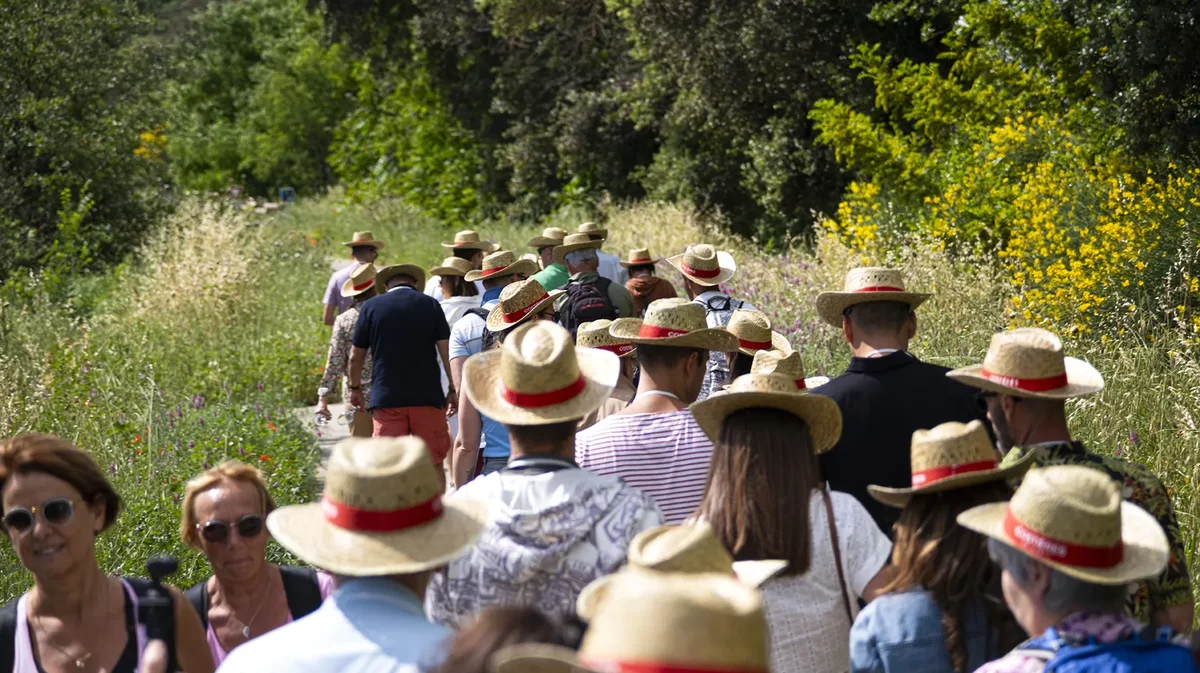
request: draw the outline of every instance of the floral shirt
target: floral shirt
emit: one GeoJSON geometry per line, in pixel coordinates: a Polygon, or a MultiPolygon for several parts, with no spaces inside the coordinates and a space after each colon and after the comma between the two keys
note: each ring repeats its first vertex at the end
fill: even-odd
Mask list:
{"type": "Polygon", "coordinates": [[[1156,579],[1141,583],[1130,599],[1129,608],[1132,615],[1141,621],[1149,623],[1153,612],[1193,600],[1184,544],[1169,493],[1158,477],[1143,465],[1090,452],[1078,440],[1025,448],[1015,448],[1005,456],[1002,464],[1006,466],[1014,463],[1031,451],[1036,454],[1035,462],[1036,466],[1065,465],[1082,465],[1106,472],[1121,486],[1123,498],[1143,508],[1156,518],[1167,536],[1171,551],[1166,570],[1156,579]]]}
{"type": "MultiPolygon", "coordinates": [[[[1143,630],[1145,626],[1136,619],[1123,614],[1096,612],[1081,612],[1069,616],[1055,628],[1064,640],[1077,639],[1083,641],[1091,639],[1101,643],[1110,643],[1131,638],[1143,630]]],[[[975,673],[1044,673],[1048,659],[1023,651],[1019,647],[1000,659],[986,664],[975,671],[975,673]]]]}
{"type": "MultiPolygon", "coordinates": [[[[352,344],[351,338],[359,316],[359,306],[355,304],[337,317],[334,324],[324,374],[319,386],[330,390],[340,378],[342,385],[342,398],[348,401],[350,394],[347,375],[352,344]]],[[[370,409],[370,397],[372,362],[370,351],[368,349],[363,368],[361,384],[366,408],[370,409]]]]}

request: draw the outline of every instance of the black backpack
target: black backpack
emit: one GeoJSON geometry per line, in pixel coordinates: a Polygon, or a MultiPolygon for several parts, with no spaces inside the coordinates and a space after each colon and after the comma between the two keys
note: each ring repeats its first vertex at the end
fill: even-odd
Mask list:
{"type": "MultiPolygon", "coordinates": [[[[321,606],[322,599],[316,571],[312,568],[279,565],[279,568],[288,607],[293,619],[299,619],[311,613],[321,606]]],[[[207,630],[208,624],[207,611],[209,606],[208,581],[204,580],[185,591],[184,595],[191,603],[200,617],[202,625],[207,630]]]]}
{"type": "Polygon", "coordinates": [[[603,277],[598,277],[595,281],[588,283],[571,282],[565,287],[566,299],[558,314],[559,324],[575,336],[580,325],[587,322],[603,319],[616,320],[619,316],[617,309],[609,296],[608,291],[612,281],[603,277]]]}

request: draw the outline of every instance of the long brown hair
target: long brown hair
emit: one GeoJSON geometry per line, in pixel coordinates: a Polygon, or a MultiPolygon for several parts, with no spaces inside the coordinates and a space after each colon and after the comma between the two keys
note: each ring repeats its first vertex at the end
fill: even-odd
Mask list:
{"type": "Polygon", "coordinates": [[[474,282],[467,282],[463,276],[454,275],[443,277],[442,280],[449,280],[452,287],[450,297],[456,297],[460,296],[467,297],[471,297],[478,296],[478,291],[474,282]]]}
{"type": "Polygon", "coordinates": [[[1020,628],[1005,605],[1000,585],[1001,570],[988,557],[987,538],[955,523],[957,515],[974,506],[1008,500],[1013,493],[1002,479],[988,483],[924,495],[914,495],[901,513],[896,525],[892,559],[895,575],[883,592],[899,592],[918,587],[930,593],[941,611],[946,645],[954,670],[963,673],[967,670],[968,658],[964,628],[964,616],[969,605],[983,605],[988,617],[988,657],[994,658],[1016,646],[1024,638],[1020,628]]]}
{"type": "Polygon", "coordinates": [[[577,621],[552,619],[530,608],[495,606],[481,610],[476,619],[457,632],[449,642],[444,660],[434,673],[489,673],[491,669],[488,664],[490,657],[504,647],[525,643],[541,643],[564,646],[576,650],[582,637],[583,626],[577,621]]]}
{"type": "Polygon", "coordinates": [[[810,498],[813,490],[823,486],[807,423],[797,416],[781,410],[765,408],[750,408],[731,413],[725,420],[715,446],[704,496],[697,514],[711,524],[717,536],[737,560],[781,559],[789,562],[785,574],[800,575],[807,572],[811,563],[810,498]]]}

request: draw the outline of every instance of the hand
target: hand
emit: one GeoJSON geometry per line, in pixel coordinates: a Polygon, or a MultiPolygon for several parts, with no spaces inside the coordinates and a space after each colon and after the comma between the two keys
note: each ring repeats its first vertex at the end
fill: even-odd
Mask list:
{"type": "Polygon", "coordinates": [[[166,645],[160,640],[151,640],[147,645],[143,653],[140,667],[138,673],[168,673],[167,669],[168,661],[168,651],[166,645]]]}
{"type": "Polygon", "coordinates": [[[327,421],[332,420],[332,414],[328,407],[326,400],[322,398],[319,400],[315,414],[319,416],[323,416],[327,421]]]}
{"type": "Polygon", "coordinates": [[[363,410],[365,402],[363,391],[360,389],[350,391],[349,404],[357,410],[363,410]]]}
{"type": "Polygon", "coordinates": [[[446,418],[450,418],[457,414],[458,410],[458,395],[455,389],[451,388],[447,393],[446,402],[446,418]]]}

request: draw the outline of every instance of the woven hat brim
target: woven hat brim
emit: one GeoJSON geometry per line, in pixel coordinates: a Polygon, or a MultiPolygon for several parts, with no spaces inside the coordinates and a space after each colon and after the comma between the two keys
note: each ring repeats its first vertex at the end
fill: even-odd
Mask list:
{"type": "Polygon", "coordinates": [[[942,492],[976,485],[1023,475],[1033,466],[1036,453],[1030,452],[1011,465],[990,470],[950,476],[918,488],[899,488],[868,485],[867,490],[873,499],[888,506],[902,509],[907,506],[912,496],[942,492]]]}
{"type": "Polygon", "coordinates": [[[466,274],[462,271],[453,267],[439,266],[432,268],[429,272],[431,277],[434,276],[454,276],[465,277],[466,274]]]}
{"type": "Polygon", "coordinates": [[[460,249],[481,250],[485,252],[492,252],[499,249],[499,245],[491,241],[482,241],[475,243],[466,243],[455,245],[452,243],[441,243],[442,248],[453,249],[460,249]]]}
{"type": "Polygon", "coordinates": [[[565,291],[560,289],[549,292],[547,298],[536,303],[522,319],[511,323],[503,322],[503,311],[500,305],[495,306],[489,313],[486,322],[486,328],[493,332],[505,331],[524,324],[535,317],[545,309],[547,305],[552,305],[565,291]]]}
{"type": "Polygon", "coordinates": [[[353,297],[376,288],[378,284],[377,277],[374,282],[368,287],[358,290],[353,290],[352,279],[348,279],[344,282],[340,291],[341,296],[345,298],[353,297]]]}
{"type": "Polygon", "coordinates": [[[464,276],[465,280],[473,282],[499,278],[516,274],[532,275],[538,271],[537,265],[530,260],[524,259],[518,259],[517,261],[503,268],[488,275],[484,276],[482,270],[473,270],[464,276]]]}
{"type": "Polygon", "coordinates": [[[736,273],[736,263],[729,253],[722,251],[717,251],[717,261],[720,272],[716,277],[704,278],[692,275],[682,269],[682,262],[684,253],[666,258],[666,262],[687,278],[703,286],[716,286],[724,283],[731,279],[736,273]]]}
{"type": "MultiPolygon", "coordinates": [[[[586,585],[580,593],[576,602],[576,613],[582,620],[589,621],[593,618],[600,603],[613,582],[622,578],[623,574],[636,573],[652,573],[661,572],[632,565],[628,565],[617,573],[603,576],[586,585]]],[[[751,561],[737,561],[732,564],[732,569],[739,581],[752,588],[757,588],[769,580],[777,576],[787,568],[787,562],[782,560],[755,560],[751,561]]]]}
{"type": "Polygon", "coordinates": [[[470,400],[481,413],[503,424],[514,425],[543,425],[579,419],[598,409],[609,397],[616,386],[620,373],[620,360],[615,354],[602,350],[576,348],[576,357],[580,371],[585,380],[585,389],[573,398],[563,403],[533,408],[518,407],[504,400],[500,393],[500,360],[503,355],[501,350],[488,351],[469,358],[464,364],[462,375],[466,392],[470,400]]]}
{"type": "Polygon", "coordinates": [[[579,250],[588,249],[600,249],[605,241],[599,240],[593,240],[587,242],[567,245],[559,244],[554,251],[554,262],[566,265],[565,258],[566,255],[579,250]]]}
{"type": "Polygon", "coordinates": [[[410,264],[403,264],[385,267],[377,271],[376,280],[376,284],[381,288],[386,288],[387,282],[396,275],[407,275],[411,276],[416,280],[418,289],[424,288],[426,278],[425,272],[421,267],[410,264]]]}
{"type": "Polygon", "coordinates": [[[609,332],[612,337],[638,345],[680,347],[731,352],[738,349],[739,343],[736,337],[723,328],[707,328],[693,331],[680,336],[659,338],[639,337],[638,334],[643,320],[635,318],[620,318],[610,325],[609,332]]]}
{"type": "Polygon", "coordinates": [[[629,268],[637,266],[649,266],[656,265],[663,260],[662,256],[645,261],[631,262],[624,260],[619,261],[619,265],[625,268],[629,268]]]}
{"type": "Polygon", "coordinates": [[[982,390],[1018,397],[1046,399],[1066,399],[1087,396],[1100,392],[1104,387],[1103,376],[1089,363],[1073,357],[1065,357],[1064,362],[1068,383],[1065,387],[1041,392],[1032,392],[1010,387],[986,378],[982,376],[982,365],[974,365],[950,371],[945,375],[957,381],[982,390]]]}
{"type": "Polygon", "coordinates": [[[372,247],[378,250],[385,247],[385,242],[373,239],[368,241],[357,241],[359,242],[352,241],[343,243],[343,247],[357,247],[361,246],[372,247]]]}
{"type": "Polygon", "coordinates": [[[834,327],[841,328],[844,311],[848,308],[859,304],[878,301],[892,301],[906,303],[914,310],[934,295],[930,293],[898,292],[824,292],[817,296],[816,305],[818,313],[824,322],[834,327]]]}
{"type": "Polygon", "coordinates": [[[787,567],[787,562],[782,560],[755,560],[751,561],[734,561],[732,570],[742,583],[755,588],[761,587],[764,583],[782,573],[787,567]]]}
{"type": "Polygon", "coordinates": [[[809,377],[805,378],[806,389],[810,390],[830,382],[830,378],[825,376],[816,376],[814,377],[809,377]]]}
{"type": "Polygon", "coordinates": [[[350,576],[379,576],[414,573],[441,567],[466,552],[481,535],[487,520],[487,505],[483,502],[465,498],[445,500],[442,516],[432,522],[398,532],[355,532],[336,527],[326,520],[320,503],[285,506],[274,511],[267,517],[267,526],[272,535],[282,546],[310,564],[335,574],[350,576]]]}
{"type": "MultiPolygon", "coordinates": [[[[777,332],[772,331],[771,336],[771,346],[767,350],[776,350],[782,352],[785,356],[790,354],[795,351],[788,339],[777,332]]],[[[752,349],[739,347],[738,351],[745,355],[751,356],[763,349],[752,349]]]]}
{"type": "Polygon", "coordinates": [[[490,661],[491,670],[495,673],[598,673],[594,670],[583,666],[579,662],[575,651],[565,647],[542,644],[523,644],[499,650],[490,661]]]}
{"type": "Polygon", "coordinates": [[[842,432],[842,415],[835,401],[827,397],[801,392],[791,393],[769,392],[730,392],[710,397],[691,406],[695,420],[714,444],[718,441],[722,424],[727,416],[738,410],[752,408],[769,408],[783,410],[802,418],[809,427],[814,452],[820,454],[830,450],[837,442],[842,432]]]}
{"type": "MultiPolygon", "coordinates": [[[[1100,585],[1116,585],[1127,584],[1158,576],[1166,566],[1170,553],[1166,536],[1156,519],[1142,508],[1127,502],[1121,502],[1121,525],[1124,548],[1122,561],[1112,568],[1088,568],[1068,565],[1032,556],[1035,560],[1075,578],[1100,585]]],[[[998,502],[974,507],[958,515],[957,521],[960,525],[1008,545],[1020,551],[1003,529],[1008,502],[998,502]]]]}
{"type": "Polygon", "coordinates": [[[543,247],[552,246],[557,246],[562,245],[562,240],[540,236],[532,239],[527,243],[527,247],[538,249],[543,247]]]}

